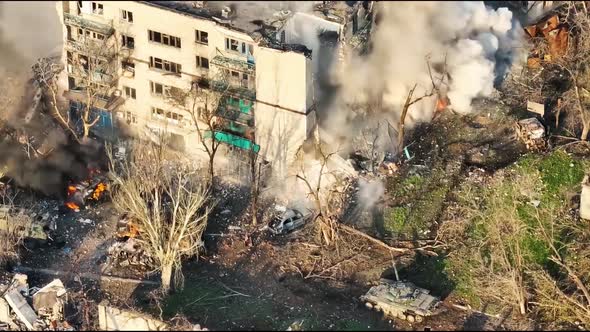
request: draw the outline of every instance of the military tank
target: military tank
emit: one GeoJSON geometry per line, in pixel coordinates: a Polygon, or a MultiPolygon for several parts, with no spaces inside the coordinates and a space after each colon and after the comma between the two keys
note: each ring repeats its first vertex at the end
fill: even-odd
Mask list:
{"type": "Polygon", "coordinates": [[[422,322],[424,317],[435,315],[440,311],[438,309],[441,302],[439,298],[431,295],[429,290],[417,287],[412,282],[396,281],[385,279],[381,279],[378,285],[373,287],[364,295],[359,298],[369,309],[373,309],[379,312],[383,312],[384,315],[391,318],[397,318],[413,322],[422,322]]]}

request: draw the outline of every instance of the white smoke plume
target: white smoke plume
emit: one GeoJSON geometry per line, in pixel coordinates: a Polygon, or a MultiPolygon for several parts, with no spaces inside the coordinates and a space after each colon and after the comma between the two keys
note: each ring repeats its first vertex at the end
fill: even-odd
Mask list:
{"type": "Polygon", "coordinates": [[[358,185],[359,189],[357,195],[358,200],[364,204],[364,208],[368,209],[374,206],[379,200],[385,192],[385,187],[382,181],[377,179],[371,180],[359,179],[358,185]]]}
{"type": "MultiPolygon", "coordinates": [[[[354,55],[339,78],[341,89],[338,97],[330,109],[327,119],[321,126],[333,137],[356,137],[355,129],[363,126],[351,114],[350,105],[358,105],[380,98],[383,106],[383,116],[395,124],[399,121],[399,114],[410,89],[417,83],[414,98],[429,93],[432,85],[427,63],[427,59],[435,76],[435,69],[446,63],[448,78],[446,93],[454,110],[461,113],[471,112],[471,102],[474,98],[490,96],[494,90],[494,81],[506,68],[515,47],[520,43],[521,29],[507,8],[492,9],[485,6],[483,2],[378,2],[376,9],[380,20],[373,28],[371,35],[372,50],[366,56],[354,55]]],[[[419,121],[430,121],[435,108],[436,96],[431,96],[411,106],[406,124],[410,126],[419,121]]]]}

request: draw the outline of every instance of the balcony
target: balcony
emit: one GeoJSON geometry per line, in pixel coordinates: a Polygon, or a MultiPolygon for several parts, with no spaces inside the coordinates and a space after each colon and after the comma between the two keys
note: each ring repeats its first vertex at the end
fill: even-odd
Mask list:
{"type": "Polygon", "coordinates": [[[68,13],[64,13],[64,22],[66,25],[70,25],[79,27],[101,33],[108,37],[114,33],[114,29],[112,26],[112,20],[105,20],[105,23],[102,23],[87,19],[83,18],[82,16],[74,15],[68,13]]]}
{"type": "Polygon", "coordinates": [[[222,67],[235,70],[246,73],[249,75],[255,75],[255,65],[253,62],[240,60],[217,55],[211,61],[212,64],[222,67]]]}
{"type": "MultiPolygon", "coordinates": [[[[93,107],[111,112],[116,109],[125,102],[125,99],[119,96],[105,97],[98,97],[95,99],[93,107]]],[[[64,92],[64,97],[70,100],[86,104],[87,100],[87,95],[85,90],[79,88],[77,89],[71,89],[64,92]]]]}
{"type": "MultiPolygon", "coordinates": [[[[214,131],[214,136],[216,140],[248,151],[253,151],[256,153],[258,153],[261,147],[250,140],[245,138],[234,135],[226,132],[220,131],[214,131]]],[[[208,139],[213,137],[212,131],[205,131],[203,138],[208,139]]]]}
{"type": "Polygon", "coordinates": [[[214,91],[223,92],[232,95],[250,100],[256,100],[256,90],[240,86],[236,86],[224,81],[212,80],[210,86],[214,91]]]}
{"type": "Polygon", "coordinates": [[[219,117],[252,127],[254,126],[254,119],[253,115],[241,112],[238,110],[234,110],[220,105],[217,110],[215,115],[219,117]]]}
{"type": "Polygon", "coordinates": [[[83,79],[91,83],[109,86],[113,86],[117,82],[117,78],[113,75],[102,72],[97,70],[92,73],[92,77],[88,78],[89,72],[88,70],[83,68],[80,66],[74,66],[68,63],[67,69],[67,73],[71,76],[77,78],[83,79]]]}
{"type": "Polygon", "coordinates": [[[86,55],[90,55],[107,60],[110,60],[114,58],[116,54],[115,48],[113,46],[107,47],[101,42],[89,41],[82,41],[73,39],[69,39],[65,45],[66,50],[86,55]]]}

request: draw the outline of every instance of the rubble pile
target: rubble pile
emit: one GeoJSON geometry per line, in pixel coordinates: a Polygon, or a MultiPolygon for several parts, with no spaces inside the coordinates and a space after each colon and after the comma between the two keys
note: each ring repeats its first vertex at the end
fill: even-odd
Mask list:
{"type": "Polygon", "coordinates": [[[529,118],[522,120],[518,121],[517,126],[518,130],[517,130],[519,138],[523,141],[526,146],[528,150],[537,151],[542,150],[546,148],[545,129],[543,125],[535,118],[529,118]]]}
{"type": "Polygon", "coordinates": [[[29,287],[26,274],[16,274],[9,285],[0,285],[0,293],[2,296],[0,299],[0,330],[73,331],[73,327],[65,320],[64,309],[68,299],[67,292],[61,280],[56,279],[40,289],[36,287],[29,287]]]}
{"type": "Polygon", "coordinates": [[[147,268],[155,265],[153,258],[143,249],[141,243],[134,238],[128,238],[126,241],[114,243],[108,250],[108,256],[105,268],[106,269],[116,266],[124,267],[129,266],[138,266],[147,268]]]}
{"type": "Polygon", "coordinates": [[[118,221],[116,237],[117,241],[109,247],[107,254],[107,261],[103,269],[104,272],[114,267],[124,267],[131,266],[148,268],[154,266],[155,266],[155,260],[142,248],[142,242],[138,239],[139,233],[139,226],[130,218],[125,214],[118,221]]]}

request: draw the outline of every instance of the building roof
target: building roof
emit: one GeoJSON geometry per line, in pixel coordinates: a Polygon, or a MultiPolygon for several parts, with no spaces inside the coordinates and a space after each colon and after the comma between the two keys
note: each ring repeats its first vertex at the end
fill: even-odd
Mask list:
{"type": "Polygon", "coordinates": [[[326,20],[344,24],[347,16],[353,9],[357,1],[264,1],[138,1],[138,2],[202,19],[215,21],[220,25],[239,32],[245,33],[264,46],[286,51],[293,51],[303,53],[308,57],[312,52],[303,45],[295,44],[283,44],[276,39],[276,32],[282,28],[289,17],[295,12],[307,12],[326,20]],[[225,18],[223,12],[229,7],[229,13],[225,18]]]}
{"type": "Polygon", "coordinates": [[[260,30],[263,24],[270,25],[278,21],[284,20],[294,12],[305,12],[312,13],[321,18],[339,23],[344,23],[348,10],[351,9],[357,1],[311,1],[307,2],[299,1],[138,1],[142,3],[174,11],[199,18],[217,21],[220,24],[241,32],[251,34],[260,30]],[[231,9],[227,19],[223,17],[222,12],[226,7],[231,9]]]}

